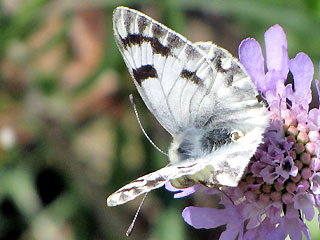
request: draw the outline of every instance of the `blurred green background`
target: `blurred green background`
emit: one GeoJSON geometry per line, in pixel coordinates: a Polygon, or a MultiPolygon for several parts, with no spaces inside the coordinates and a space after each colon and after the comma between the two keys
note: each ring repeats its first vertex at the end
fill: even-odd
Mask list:
{"type": "MultiPolygon", "coordinates": [[[[140,1],[72,0],[0,0],[0,239],[123,239],[140,201],[136,200],[115,208],[107,208],[105,200],[107,196],[129,181],[166,165],[167,159],[153,148],[140,131],[128,98],[129,93],[135,94],[142,123],[150,136],[161,149],[166,150],[171,139],[147,110],[137,93],[113,38],[111,21],[114,8],[119,5],[129,6],[140,10],[186,36],[191,41],[210,40],[227,49],[235,56],[241,40],[247,37],[254,37],[263,45],[263,33],[271,26],[277,23],[283,27],[288,37],[289,56],[293,58],[300,51],[307,53],[316,65],[316,78],[318,79],[318,62],[320,58],[320,0],[221,0],[217,1],[191,0],[140,1]]],[[[191,205],[207,207],[217,205],[217,199],[200,193],[176,201],[169,192],[162,189],[149,193],[136,224],[131,239],[217,239],[223,229],[196,230],[184,223],[181,217],[182,208],[191,205]]],[[[315,220],[310,226],[314,239],[320,239],[318,225],[315,220]]]]}

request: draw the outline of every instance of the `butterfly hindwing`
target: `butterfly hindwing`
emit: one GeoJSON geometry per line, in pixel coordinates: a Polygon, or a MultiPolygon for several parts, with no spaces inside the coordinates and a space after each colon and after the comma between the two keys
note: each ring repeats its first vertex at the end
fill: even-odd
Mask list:
{"type": "Polygon", "coordinates": [[[114,206],[119,205],[134,199],[140,195],[163,186],[167,181],[171,181],[174,186],[183,188],[195,185],[201,183],[209,187],[220,186],[227,186],[236,187],[242,175],[244,170],[255,151],[251,146],[257,144],[256,135],[260,133],[259,129],[254,129],[236,143],[233,147],[225,146],[215,152],[201,158],[193,159],[189,159],[183,162],[169,165],[156,171],[141,177],[129,183],[108,197],[107,202],[108,206],[114,206]]]}
{"type": "Polygon", "coordinates": [[[199,111],[193,117],[193,122],[199,127],[206,127],[211,128],[214,126],[227,126],[231,124],[234,128],[243,130],[245,132],[248,126],[250,128],[257,127],[264,128],[266,120],[266,110],[264,106],[257,101],[258,94],[254,85],[251,79],[244,68],[237,59],[236,59],[227,51],[217,46],[211,42],[200,42],[194,44],[203,51],[207,60],[211,62],[212,68],[216,71],[215,75],[216,77],[208,94],[202,97],[200,103],[195,101],[193,102],[194,108],[198,107],[199,111]]]}

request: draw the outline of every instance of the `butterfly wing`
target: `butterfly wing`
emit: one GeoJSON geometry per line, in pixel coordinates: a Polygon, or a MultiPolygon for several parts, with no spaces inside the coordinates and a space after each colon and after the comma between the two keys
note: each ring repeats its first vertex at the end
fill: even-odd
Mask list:
{"type": "Polygon", "coordinates": [[[195,94],[202,96],[212,87],[212,82],[215,78],[213,69],[200,50],[184,37],[140,12],[124,7],[118,7],[114,12],[113,18],[114,34],[118,46],[136,86],[140,94],[148,108],[164,128],[173,135],[186,129],[190,124],[191,115],[198,115],[198,108],[194,106],[197,104],[193,99],[195,94]]]}
{"type": "Polygon", "coordinates": [[[222,127],[239,130],[243,135],[239,141],[229,143],[202,157],[188,159],[182,162],[172,163],[161,169],[137,179],[117,191],[108,198],[108,206],[115,206],[126,202],[144,193],[163,186],[166,181],[172,181],[175,186],[184,187],[198,183],[202,183],[208,186],[220,185],[233,186],[237,185],[249,161],[262,139],[262,134],[269,123],[266,110],[256,99],[257,92],[253,83],[241,64],[226,51],[209,42],[193,44],[182,36],[138,11],[123,7],[118,7],[114,12],[114,33],[116,41],[136,86],[146,105],[160,123],[173,137],[189,128],[210,129],[222,127]]]}
{"type": "Polygon", "coordinates": [[[250,158],[254,153],[255,149],[251,148],[252,144],[256,144],[256,140],[255,136],[260,133],[258,129],[254,129],[247,134],[247,135],[230,145],[227,145],[208,155],[202,158],[190,159],[174,164],[170,164],[167,166],[156,171],[141,177],[129,183],[108,197],[107,202],[108,206],[114,206],[122,204],[132,200],[142,194],[163,186],[167,181],[171,181],[174,186],[183,188],[195,185],[196,184],[201,183],[209,187],[217,186],[229,186],[233,187],[237,186],[240,179],[243,173],[244,168],[243,164],[245,161],[245,166],[250,158]]]}
{"type": "Polygon", "coordinates": [[[217,46],[211,42],[200,42],[195,44],[203,53],[212,66],[215,71],[215,78],[212,82],[211,89],[204,94],[198,92],[198,96],[194,96],[191,103],[191,108],[198,108],[197,114],[191,116],[191,121],[196,127],[212,129],[214,127],[231,127],[235,129],[241,130],[244,134],[254,128],[260,128],[261,132],[260,137],[268,125],[269,121],[266,108],[257,99],[258,93],[250,77],[240,62],[235,58],[226,50],[217,46]]]}

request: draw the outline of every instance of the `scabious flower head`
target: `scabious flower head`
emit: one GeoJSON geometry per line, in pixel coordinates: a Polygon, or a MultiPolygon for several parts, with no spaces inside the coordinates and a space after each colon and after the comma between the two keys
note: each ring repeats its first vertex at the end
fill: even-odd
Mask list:
{"type": "MultiPolygon", "coordinates": [[[[265,64],[260,45],[255,39],[250,38],[243,41],[239,48],[240,61],[244,65],[268,107],[271,122],[264,135],[263,143],[259,146],[238,186],[234,188],[227,188],[220,192],[216,190],[206,191],[212,194],[220,193],[223,209],[189,207],[185,208],[182,215],[185,221],[196,228],[213,228],[226,224],[226,229],[222,234],[220,239],[280,239],[284,239],[289,235],[291,239],[302,239],[302,233],[310,240],[310,235],[305,222],[313,219],[315,214],[314,207],[320,208],[320,109],[309,110],[309,105],[312,99],[311,88],[314,72],[313,64],[308,56],[303,53],[298,53],[294,59],[289,60],[287,49],[287,42],[285,33],[279,25],[275,25],[265,32],[266,59],[267,72],[265,72],[265,64]],[[293,84],[285,84],[290,72],[293,77],[293,84]]],[[[176,194],[175,197],[183,197],[199,189],[199,185],[176,194]]],[[[316,81],[317,90],[319,95],[318,81],[316,81]]]]}

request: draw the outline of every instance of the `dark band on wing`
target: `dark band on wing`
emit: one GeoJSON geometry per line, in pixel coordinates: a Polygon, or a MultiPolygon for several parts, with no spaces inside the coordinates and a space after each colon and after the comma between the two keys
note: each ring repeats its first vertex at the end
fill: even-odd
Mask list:
{"type": "Polygon", "coordinates": [[[144,185],[147,187],[148,187],[152,188],[157,186],[158,184],[159,186],[159,182],[162,182],[167,181],[166,179],[160,176],[160,177],[157,178],[153,180],[147,180],[146,184],[144,185]]]}
{"type": "Polygon", "coordinates": [[[131,183],[134,183],[141,182],[145,181],[145,179],[141,179],[139,178],[137,179],[132,181],[131,183]]]}
{"type": "Polygon", "coordinates": [[[153,37],[147,37],[140,34],[129,34],[126,38],[122,39],[121,37],[121,40],[125,48],[131,47],[133,45],[140,45],[144,42],[146,42],[150,43],[153,50],[155,54],[159,54],[166,57],[170,55],[172,55],[170,51],[169,47],[162,45],[158,39],[153,37]]]}
{"type": "Polygon", "coordinates": [[[184,44],[186,43],[180,38],[182,37],[178,37],[176,34],[169,32],[168,34],[167,41],[169,46],[173,48],[179,48],[184,44]]]}
{"type": "Polygon", "coordinates": [[[226,75],[225,79],[226,79],[227,86],[231,86],[233,84],[235,75],[244,74],[239,65],[234,61],[232,61],[230,68],[224,69],[222,66],[222,59],[228,57],[227,54],[220,49],[217,48],[215,51],[214,56],[210,60],[214,65],[217,71],[226,75]]]}
{"type": "Polygon", "coordinates": [[[193,82],[194,83],[197,85],[201,84],[202,82],[201,78],[199,78],[196,74],[196,72],[192,72],[188,70],[184,69],[184,71],[183,69],[180,75],[181,77],[193,82]]]}
{"type": "Polygon", "coordinates": [[[138,17],[137,21],[138,25],[138,29],[140,33],[142,33],[150,23],[145,17],[138,17]]]}
{"type": "Polygon", "coordinates": [[[196,163],[186,166],[177,166],[178,169],[191,168],[195,166],[196,165],[198,164],[196,163]]]}
{"type": "MultiPolygon", "coordinates": [[[[145,185],[141,186],[134,186],[118,190],[116,193],[123,193],[130,192],[132,191],[134,195],[138,195],[142,192],[145,187],[152,188],[160,185],[158,184],[164,182],[168,180],[160,176],[153,180],[139,179],[135,180],[128,184],[129,185],[131,185],[133,183],[146,181],[145,185]]],[[[124,194],[123,197],[126,197],[124,194]]]]}
{"type": "Polygon", "coordinates": [[[154,37],[156,38],[160,38],[164,37],[167,32],[168,31],[159,25],[155,23],[153,23],[152,26],[152,32],[154,37]]]}
{"type": "Polygon", "coordinates": [[[158,75],[156,69],[151,65],[144,65],[139,68],[135,69],[133,69],[133,75],[135,79],[141,87],[141,83],[145,80],[149,78],[158,78],[158,75]]]}

